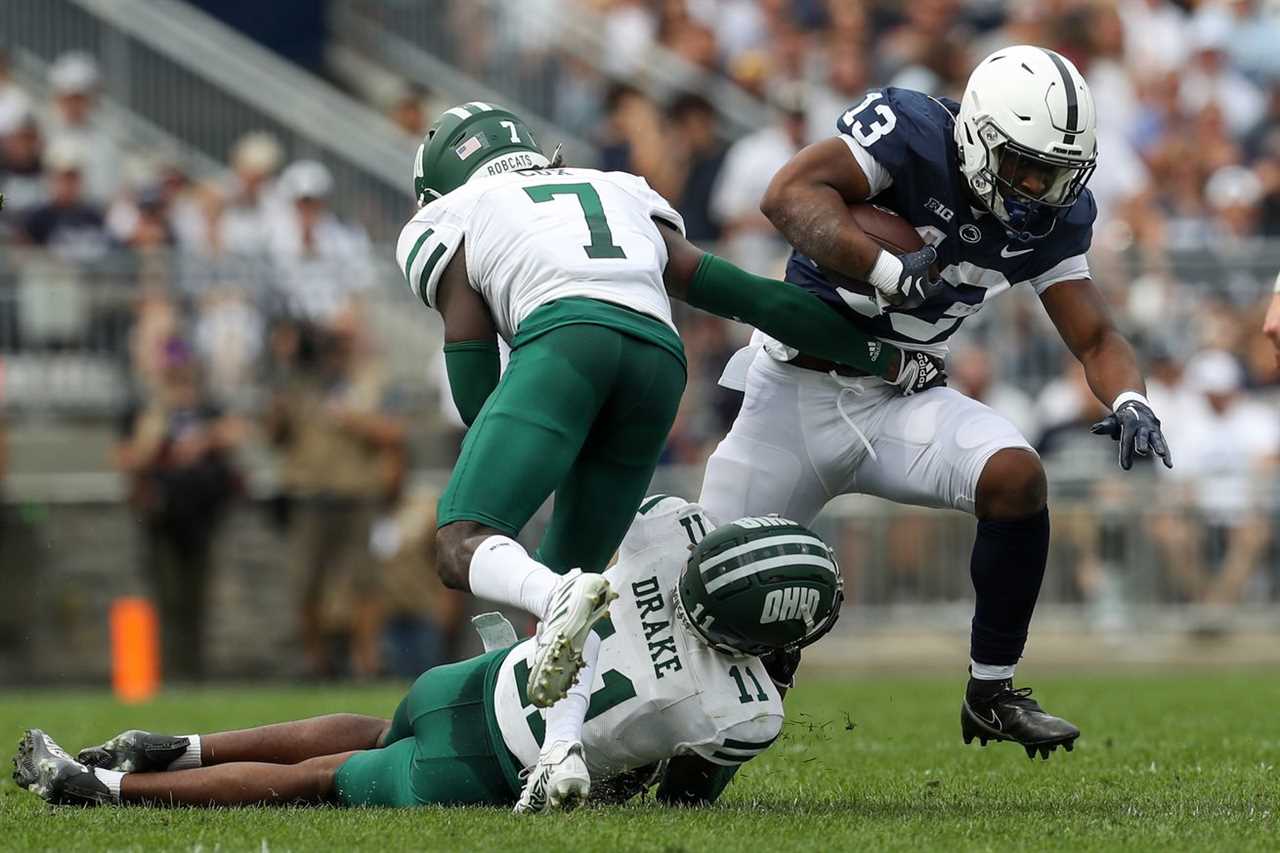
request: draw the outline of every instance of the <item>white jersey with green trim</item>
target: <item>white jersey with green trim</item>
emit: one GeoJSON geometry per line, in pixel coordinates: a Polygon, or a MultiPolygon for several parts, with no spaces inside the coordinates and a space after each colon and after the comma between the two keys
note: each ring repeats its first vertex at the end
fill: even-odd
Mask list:
{"type": "MultiPolygon", "coordinates": [[[[619,562],[604,573],[620,597],[611,605],[609,621],[602,623],[603,635],[583,736],[584,756],[593,777],[599,778],[680,755],[695,754],[718,765],[738,765],[763,752],[780,735],[783,719],[782,700],[758,657],[732,657],[711,648],[687,630],[674,613],[673,592],[691,547],[712,528],[700,506],[672,496],[647,497],[621,546],[619,562]]],[[[544,713],[529,703],[525,688],[534,641],[528,640],[515,647],[502,664],[496,683],[494,702],[498,723],[509,750],[526,768],[536,762],[544,732],[544,713]]]]}
{"type": "Polygon", "coordinates": [[[546,168],[487,176],[482,169],[465,185],[422,208],[403,228],[397,246],[397,261],[415,295],[433,308],[441,274],[462,244],[470,283],[488,304],[499,333],[510,343],[523,320],[543,304],[566,297],[587,297],[617,304],[653,317],[675,330],[662,276],[668,259],[665,244],[653,217],[669,222],[683,234],[683,218],[640,177],[627,173],[575,168],[546,168]]]}

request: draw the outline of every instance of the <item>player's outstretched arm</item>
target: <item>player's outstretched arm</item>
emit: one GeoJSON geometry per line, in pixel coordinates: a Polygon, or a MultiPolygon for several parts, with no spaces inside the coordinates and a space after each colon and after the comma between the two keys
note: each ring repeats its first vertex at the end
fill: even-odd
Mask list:
{"type": "Polygon", "coordinates": [[[436,305],[444,320],[445,332],[444,354],[452,398],[465,425],[471,425],[499,380],[500,364],[496,330],[488,307],[480,295],[470,286],[465,261],[465,253],[460,245],[443,272],[436,293],[436,305]]]}
{"type": "Polygon", "coordinates": [[[904,393],[913,393],[946,383],[942,361],[918,353],[907,359],[900,348],[866,335],[821,301],[801,288],[747,273],[727,261],[696,248],[670,226],[658,228],[667,245],[669,260],[663,275],[668,295],[713,314],[751,324],[787,345],[817,357],[855,367],[903,387],[904,393]]]}
{"type": "Polygon", "coordinates": [[[1155,455],[1161,458],[1166,467],[1172,468],[1172,458],[1158,420],[1145,396],[1145,383],[1133,349],[1113,325],[1102,296],[1089,279],[1056,283],[1041,294],[1042,303],[1065,343],[1082,365],[1091,389],[1097,398],[1112,409],[1113,413],[1093,428],[1094,433],[1108,435],[1119,442],[1119,463],[1126,471],[1131,467],[1133,456],[1155,455]]]}

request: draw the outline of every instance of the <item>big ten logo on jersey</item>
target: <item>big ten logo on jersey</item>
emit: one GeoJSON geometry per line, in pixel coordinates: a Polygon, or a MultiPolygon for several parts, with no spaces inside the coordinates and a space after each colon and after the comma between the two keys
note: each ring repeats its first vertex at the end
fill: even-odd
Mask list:
{"type": "Polygon", "coordinates": [[[926,210],[934,213],[940,217],[944,222],[950,222],[954,216],[954,212],[935,198],[930,197],[927,201],[925,205],[926,210]]]}
{"type": "Polygon", "coordinates": [[[764,624],[795,619],[802,619],[806,625],[812,625],[820,602],[820,591],[813,588],[789,586],[783,589],[772,590],[766,595],[759,623],[764,624]]]}
{"type": "Polygon", "coordinates": [[[732,523],[737,526],[744,529],[755,529],[767,527],[778,527],[796,525],[794,521],[774,515],[776,516],[750,517],[738,519],[732,523]]]}
{"type": "Polygon", "coordinates": [[[655,576],[631,584],[631,590],[635,598],[656,679],[662,679],[667,672],[677,672],[683,669],[677,650],[670,620],[665,617],[669,612],[658,580],[655,576]]]}

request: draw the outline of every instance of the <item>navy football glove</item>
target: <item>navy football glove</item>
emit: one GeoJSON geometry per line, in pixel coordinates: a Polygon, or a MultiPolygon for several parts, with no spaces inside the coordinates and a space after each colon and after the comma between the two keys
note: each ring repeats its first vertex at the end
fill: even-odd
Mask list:
{"type": "Polygon", "coordinates": [[[930,269],[937,259],[937,251],[931,246],[926,246],[918,250],[897,256],[902,265],[895,284],[891,289],[879,291],[881,309],[907,310],[920,306],[945,286],[945,281],[932,279],[930,269]]]}
{"type": "Polygon", "coordinates": [[[1171,455],[1160,428],[1160,422],[1150,407],[1137,400],[1127,400],[1114,412],[1091,427],[1092,434],[1109,436],[1118,442],[1119,466],[1126,471],[1131,469],[1135,452],[1139,456],[1155,455],[1160,457],[1167,468],[1173,468],[1171,455]]]}

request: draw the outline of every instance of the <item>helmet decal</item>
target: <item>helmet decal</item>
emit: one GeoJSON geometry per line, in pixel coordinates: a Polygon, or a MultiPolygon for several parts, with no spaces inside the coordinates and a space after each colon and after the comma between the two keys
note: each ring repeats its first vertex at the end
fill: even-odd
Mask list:
{"type": "Polygon", "coordinates": [[[532,130],[519,116],[501,107],[483,101],[472,101],[444,110],[431,127],[419,148],[414,162],[414,194],[420,208],[462,186],[479,174],[494,175],[514,171],[547,167],[550,162],[539,146],[532,130]]]}
{"type": "Polygon", "coordinates": [[[736,655],[760,655],[774,650],[801,648],[825,634],[836,621],[843,598],[841,573],[832,551],[821,538],[796,522],[775,516],[744,518],[716,528],[695,546],[676,587],[675,602],[677,615],[698,638],[719,651],[736,655]]]}

